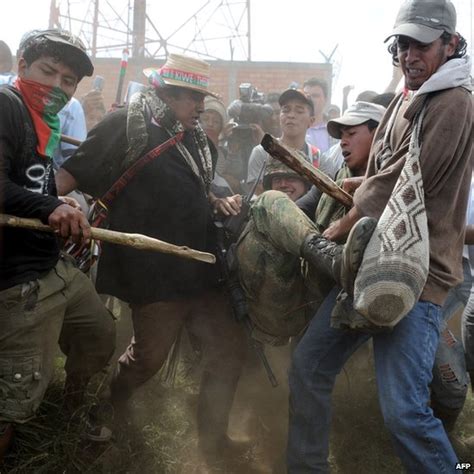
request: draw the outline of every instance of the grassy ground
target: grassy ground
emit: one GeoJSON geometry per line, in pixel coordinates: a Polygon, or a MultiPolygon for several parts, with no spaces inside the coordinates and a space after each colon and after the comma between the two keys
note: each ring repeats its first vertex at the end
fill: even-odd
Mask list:
{"type": "MultiPolygon", "coordinates": [[[[57,376],[48,391],[37,418],[18,430],[14,446],[0,472],[21,473],[121,473],[205,474],[209,472],[198,455],[195,417],[199,372],[188,358],[179,366],[174,386],[165,385],[154,379],[137,392],[132,404],[134,413],[133,424],[124,432],[118,432],[111,442],[98,445],[86,441],[81,437],[84,427],[79,417],[72,419],[64,411],[62,405],[62,362],[59,358],[57,376]]],[[[334,400],[333,431],[331,441],[331,462],[334,473],[367,474],[376,473],[393,474],[402,472],[401,465],[393,453],[388,434],[384,429],[378,406],[370,352],[365,349],[350,362],[337,383],[334,400]]],[[[278,388],[272,389],[258,363],[250,360],[240,384],[232,414],[230,434],[234,439],[251,440],[251,448],[228,466],[219,467],[213,473],[283,473],[288,413],[286,378],[289,356],[289,348],[271,348],[268,353],[280,383],[278,388]]],[[[474,401],[470,395],[458,427],[463,435],[474,415],[474,401]]],[[[128,341],[130,326],[124,318],[119,324],[119,353],[128,341]]],[[[96,400],[102,380],[97,380],[88,397],[91,403],[96,400]]]]}

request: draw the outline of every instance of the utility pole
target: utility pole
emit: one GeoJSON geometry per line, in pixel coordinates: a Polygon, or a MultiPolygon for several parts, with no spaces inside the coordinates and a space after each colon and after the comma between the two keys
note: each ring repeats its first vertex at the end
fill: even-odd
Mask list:
{"type": "Polygon", "coordinates": [[[144,58],[145,50],[145,41],[146,19],[146,0],[134,0],[133,15],[133,28],[132,51],[132,57],[136,59],[140,58],[144,58]]]}
{"type": "Polygon", "coordinates": [[[48,28],[50,29],[57,28],[59,23],[59,9],[56,3],[56,0],[51,0],[50,5],[50,9],[49,24],[48,28]]]}
{"type": "Polygon", "coordinates": [[[250,7],[251,9],[250,0],[247,0],[247,10],[248,30],[247,36],[248,42],[248,61],[251,61],[251,14],[250,7]]]}
{"type": "Polygon", "coordinates": [[[97,32],[98,28],[99,6],[99,0],[94,0],[94,12],[93,16],[92,35],[91,54],[93,59],[97,58],[96,57],[97,51],[97,32]]]}

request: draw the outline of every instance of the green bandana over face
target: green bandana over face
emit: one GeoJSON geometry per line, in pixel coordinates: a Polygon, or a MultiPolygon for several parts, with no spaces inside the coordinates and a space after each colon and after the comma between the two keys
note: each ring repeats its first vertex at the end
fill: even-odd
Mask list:
{"type": "Polygon", "coordinates": [[[52,157],[54,151],[57,147],[60,141],[60,121],[57,114],[68,103],[68,96],[58,87],[53,87],[44,85],[37,82],[18,78],[15,83],[15,87],[19,90],[32,118],[38,140],[37,150],[40,155],[44,157],[52,157]]]}

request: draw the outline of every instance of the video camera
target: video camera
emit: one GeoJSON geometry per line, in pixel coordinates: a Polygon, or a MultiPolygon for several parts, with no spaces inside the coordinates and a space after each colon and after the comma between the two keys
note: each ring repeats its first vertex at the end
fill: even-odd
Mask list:
{"type": "Polygon", "coordinates": [[[248,83],[242,83],[239,87],[240,100],[245,103],[258,103],[263,104],[265,98],[264,94],[258,91],[252,84],[248,83]]]}
{"type": "Polygon", "coordinates": [[[231,118],[233,118],[238,125],[235,129],[248,129],[250,124],[255,123],[261,126],[273,115],[273,108],[268,104],[264,104],[265,97],[263,93],[257,91],[257,90],[251,83],[242,83],[239,87],[240,98],[232,102],[228,108],[228,113],[231,118]]]}
{"type": "Polygon", "coordinates": [[[229,115],[237,125],[232,128],[227,145],[229,161],[232,165],[234,172],[233,176],[240,183],[240,187],[244,192],[248,173],[248,161],[253,148],[258,143],[255,143],[256,132],[251,124],[257,124],[265,131],[267,132],[273,116],[273,110],[270,104],[264,104],[264,94],[258,92],[256,88],[249,83],[244,83],[239,86],[240,95],[239,99],[233,101],[229,106],[227,110],[229,115]]]}

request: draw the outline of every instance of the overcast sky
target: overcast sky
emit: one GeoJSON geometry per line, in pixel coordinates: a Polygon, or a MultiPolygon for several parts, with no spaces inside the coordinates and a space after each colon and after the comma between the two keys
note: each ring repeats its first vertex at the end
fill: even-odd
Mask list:
{"type": "MultiPolygon", "coordinates": [[[[284,61],[325,62],[319,50],[328,55],[338,46],[332,59],[334,64],[333,101],[339,104],[342,89],[347,83],[356,86],[352,97],[362,90],[371,89],[381,92],[389,82],[391,75],[390,57],[383,41],[390,32],[399,7],[400,1],[362,0],[292,0],[285,2],[264,0],[251,0],[251,21],[252,59],[256,61],[284,61]]],[[[48,26],[50,0],[0,0],[5,3],[0,20],[0,37],[15,51],[24,32],[48,26]]],[[[184,0],[158,1],[147,1],[148,14],[165,37],[184,22],[205,0],[184,0]]],[[[470,54],[472,54],[472,0],[453,0],[458,12],[458,29],[468,41],[470,54]]],[[[127,5],[127,0],[100,0],[105,8],[107,2],[119,11],[127,5]]],[[[90,0],[69,0],[72,6],[86,11],[90,4],[90,0]]],[[[191,21],[187,28],[195,28],[191,21]]],[[[67,5],[66,1],[62,0],[61,5],[67,5]]],[[[227,40],[223,46],[228,49],[227,40]]]]}

